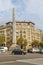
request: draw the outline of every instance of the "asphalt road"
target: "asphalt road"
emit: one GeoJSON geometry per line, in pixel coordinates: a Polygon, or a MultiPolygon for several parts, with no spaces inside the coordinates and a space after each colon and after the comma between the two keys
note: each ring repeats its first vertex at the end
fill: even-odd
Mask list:
{"type": "Polygon", "coordinates": [[[19,62],[11,62],[13,63],[9,62],[5,62],[7,63],[0,63],[0,65],[43,65],[43,64],[33,64],[29,63],[19,62]]]}
{"type": "Polygon", "coordinates": [[[7,53],[0,53],[0,65],[36,65],[35,63],[36,63],[36,60],[38,61],[37,63],[39,62],[42,63],[41,65],[43,64],[43,62],[38,61],[40,59],[41,61],[43,61],[43,54],[38,54],[38,53],[29,53],[25,55],[12,55],[7,53]],[[30,62],[32,61],[33,63],[30,62]],[[39,59],[37,60],[37,59],[39,59]],[[31,60],[32,59],[32,60],[31,60]],[[35,60],[35,61],[34,60],[35,60]],[[25,61],[26,61],[26,62],[25,61]]]}

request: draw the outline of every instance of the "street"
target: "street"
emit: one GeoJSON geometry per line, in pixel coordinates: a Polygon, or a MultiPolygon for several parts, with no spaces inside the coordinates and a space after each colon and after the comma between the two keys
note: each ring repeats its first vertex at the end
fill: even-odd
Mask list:
{"type": "Polygon", "coordinates": [[[6,53],[0,53],[0,65],[43,65],[43,54],[33,53],[28,53],[25,55],[13,55],[6,53]]]}

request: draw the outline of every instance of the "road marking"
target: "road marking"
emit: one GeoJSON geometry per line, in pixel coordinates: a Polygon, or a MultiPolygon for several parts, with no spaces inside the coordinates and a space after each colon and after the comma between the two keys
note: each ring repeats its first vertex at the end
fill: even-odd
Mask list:
{"type": "Polygon", "coordinates": [[[27,63],[39,65],[43,65],[43,58],[36,58],[32,59],[25,59],[13,61],[10,61],[0,62],[0,64],[5,64],[17,62],[27,63]]]}
{"type": "Polygon", "coordinates": [[[0,62],[0,64],[12,63],[17,62],[15,61],[7,61],[3,62],[0,62]]]}
{"type": "Polygon", "coordinates": [[[39,65],[43,65],[43,58],[36,58],[32,59],[27,59],[21,60],[17,60],[15,61],[20,62],[29,63],[39,65]]]}

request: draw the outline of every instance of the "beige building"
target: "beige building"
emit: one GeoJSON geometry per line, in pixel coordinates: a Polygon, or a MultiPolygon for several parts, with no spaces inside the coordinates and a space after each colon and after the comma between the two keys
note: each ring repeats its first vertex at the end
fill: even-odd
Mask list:
{"type": "Polygon", "coordinates": [[[31,46],[31,44],[34,39],[34,34],[33,36],[34,32],[35,24],[31,22],[30,22],[20,21],[22,22],[17,22],[16,27],[16,31],[17,29],[16,34],[18,39],[22,33],[23,38],[26,39],[27,39],[28,43],[27,47],[28,46],[31,46]]]}
{"type": "Polygon", "coordinates": [[[41,29],[41,40],[43,43],[43,31],[41,29]]]}
{"type": "Polygon", "coordinates": [[[39,29],[35,29],[35,34],[34,32],[35,36],[34,35],[35,39],[36,40],[40,42],[41,42],[41,30],[39,29]]]}
{"type": "MultiPolygon", "coordinates": [[[[41,41],[40,30],[36,29],[35,28],[35,24],[31,22],[21,21],[16,21],[16,36],[17,40],[19,37],[20,39],[21,33],[24,39],[27,39],[28,43],[28,45],[26,46],[30,47],[32,42],[32,41],[37,40],[40,42],[41,41]]],[[[5,27],[4,32],[6,41],[6,45],[10,43],[12,44],[13,40],[13,22],[9,22],[4,25],[3,26],[5,27]]],[[[2,30],[0,26],[0,30],[4,31],[3,30],[3,27],[2,30]]],[[[1,33],[1,32],[0,31],[0,33],[1,33]]]]}
{"type": "MultiPolygon", "coordinates": [[[[6,27],[5,26],[7,25],[4,25],[0,26],[0,38],[4,37],[5,39],[5,41],[3,42],[5,45],[6,47],[6,27]]],[[[1,43],[2,43],[1,39],[0,42],[1,43]]]]}

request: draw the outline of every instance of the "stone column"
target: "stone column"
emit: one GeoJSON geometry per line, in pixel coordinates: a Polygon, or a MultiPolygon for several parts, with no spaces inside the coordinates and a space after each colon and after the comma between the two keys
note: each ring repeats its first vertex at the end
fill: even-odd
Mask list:
{"type": "Polygon", "coordinates": [[[13,10],[13,44],[16,44],[16,21],[15,16],[16,12],[14,7],[13,10]]]}
{"type": "Polygon", "coordinates": [[[16,41],[16,21],[15,16],[16,12],[14,7],[13,10],[13,38],[12,43],[14,44],[11,45],[10,50],[11,50],[15,49],[13,48],[17,46],[16,41]]]}

